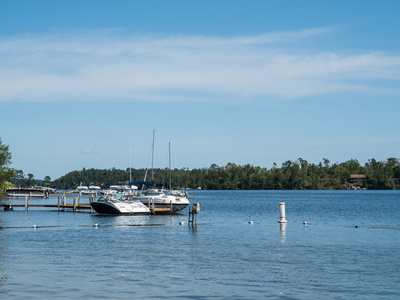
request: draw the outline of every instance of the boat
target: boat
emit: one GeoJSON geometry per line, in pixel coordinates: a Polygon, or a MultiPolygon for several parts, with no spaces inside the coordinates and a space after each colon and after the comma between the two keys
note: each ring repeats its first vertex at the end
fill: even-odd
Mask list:
{"type": "MultiPolygon", "coordinates": [[[[174,213],[181,211],[186,208],[189,204],[189,200],[185,196],[179,197],[174,196],[167,191],[162,189],[151,188],[146,190],[142,190],[133,198],[138,200],[151,209],[164,209],[169,212],[174,213]]],[[[135,181],[137,182],[132,182],[132,184],[143,184],[154,185],[150,182],[135,181]]]]}
{"type": "Polygon", "coordinates": [[[126,196],[132,196],[136,195],[137,186],[119,185],[113,185],[108,189],[103,191],[103,194],[108,195],[113,195],[119,193],[126,196]]]}
{"type": "Polygon", "coordinates": [[[40,190],[43,190],[46,194],[46,190],[49,193],[55,193],[58,191],[54,188],[53,188],[46,186],[34,186],[33,188],[40,190]]]}
{"type": "Polygon", "coordinates": [[[92,186],[89,186],[88,190],[83,193],[91,194],[95,194],[96,193],[101,194],[102,190],[101,187],[97,186],[96,186],[90,185],[92,186]]]}
{"type": "Polygon", "coordinates": [[[14,197],[48,197],[49,191],[47,191],[41,188],[7,188],[4,194],[5,196],[14,197]]]}
{"type": "Polygon", "coordinates": [[[77,186],[76,191],[77,192],[83,193],[88,191],[88,187],[86,186],[79,185],[81,186],[77,186]]]}
{"type": "Polygon", "coordinates": [[[150,214],[150,209],[143,204],[141,202],[130,197],[125,196],[120,193],[113,195],[103,196],[99,197],[96,201],[90,203],[91,207],[99,214],[115,215],[121,214],[142,215],[150,214]]]}
{"type": "MultiPolygon", "coordinates": [[[[174,213],[181,211],[189,205],[189,201],[186,196],[178,197],[173,195],[167,191],[163,189],[156,189],[154,183],[146,181],[148,168],[147,169],[144,177],[144,181],[137,181],[129,182],[129,186],[141,184],[142,186],[141,190],[137,192],[136,196],[133,197],[138,200],[148,207],[151,211],[174,213]],[[148,189],[144,190],[144,185],[152,186],[153,188],[148,189]]],[[[155,132],[153,129],[153,141],[150,154],[154,157],[154,140],[155,132]]],[[[152,181],[153,179],[153,158],[152,160],[152,181]]]]}

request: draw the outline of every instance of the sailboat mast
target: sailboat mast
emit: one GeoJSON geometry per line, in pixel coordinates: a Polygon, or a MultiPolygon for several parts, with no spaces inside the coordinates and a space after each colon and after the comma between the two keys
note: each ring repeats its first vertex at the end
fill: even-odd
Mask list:
{"type": "Polygon", "coordinates": [[[172,190],[171,187],[171,150],[170,141],[169,144],[169,188],[170,192],[172,190]]]}
{"type": "Polygon", "coordinates": [[[152,181],[154,184],[154,170],[153,166],[154,160],[154,144],[155,134],[155,130],[153,130],[153,136],[152,151],[152,181]]]}
{"type": "Polygon", "coordinates": [[[132,182],[131,166],[131,147],[129,148],[130,156],[130,182],[132,182]]]}

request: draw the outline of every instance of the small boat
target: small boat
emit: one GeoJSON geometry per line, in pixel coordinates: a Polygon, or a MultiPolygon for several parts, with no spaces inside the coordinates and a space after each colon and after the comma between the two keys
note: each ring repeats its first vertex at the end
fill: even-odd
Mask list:
{"type": "Polygon", "coordinates": [[[90,185],[92,186],[89,186],[88,190],[83,193],[90,194],[94,194],[96,193],[101,194],[102,192],[102,191],[101,187],[97,186],[96,186],[90,185]]]}
{"type": "Polygon", "coordinates": [[[121,185],[112,185],[108,190],[104,190],[103,193],[103,194],[108,195],[113,195],[119,193],[120,193],[125,196],[132,196],[136,195],[136,193],[137,187],[135,186],[121,185]]]}
{"type": "Polygon", "coordinates": [[[83,193],[88,191],[88,187],[87,186],[83,186],[81,185],[76,188],[76,192],[80,192],[83,193]]]}
{"type": "Polygon", "coordinates": [[[126,214],[137,215],[150,214],[150,209],[143,204],[139,201],[135,200],[130,197],[127,197],[119,193],[115,194],[116,195],[101,196],[98,200],[91,203],[91,206],[97,213],[102,214],[114,215],[117,214],[126,214]]]}
{"type": "Polygon", "coordinates": [[[55,193],[58,191],[54,188],[53,188],[46,186],[34,186],[33,188],[40,190],[43,190],[46,194],[46,192],[51,193],[55,193]]]}

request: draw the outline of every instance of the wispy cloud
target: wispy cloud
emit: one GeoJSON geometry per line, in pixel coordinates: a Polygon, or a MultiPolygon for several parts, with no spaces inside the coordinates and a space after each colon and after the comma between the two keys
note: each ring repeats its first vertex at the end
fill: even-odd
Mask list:
{"type": "Polygon", "coordinates": [[[90,155],[97,154],[97,152],[93,150],[87,149],[83,150],[79,153],[85,155],[90,155]]]}
{"type": "Polygon", "coordinates": [[[43,36],[26,36],[0,39],[0,101],[80,101],[113,100],[136,101],[202,101],[229,98],[233,100],[254,97],[298,98],[335,92],[357,92],[362,93],[381,92],[400,94],[400,55],[373,52],[356,54],[309,50],[303,44],[310,38],[318,38],[332,33],[332,28],[316,29],[229,38],[198,36],[172,36],[168,37],[131,35],[127,36],[112,30],[77,33],[65,33],[43,36]]]}

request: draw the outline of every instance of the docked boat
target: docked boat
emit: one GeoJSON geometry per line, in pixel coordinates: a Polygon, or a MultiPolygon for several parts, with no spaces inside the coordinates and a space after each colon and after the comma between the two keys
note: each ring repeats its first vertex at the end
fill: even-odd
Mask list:
{"type": "Polygon", "coordinates": [[[90,185],[92,186],[89,186],[88,190],[83,193],[92,194],[97,194],[95,193],[101,194],[102,192],[102,191],[101,187],[97,186],[96,186],[90,185]]]}
{"type": "Polygon", "coordinates": [[[189,204],[189,200],[185,196],[181,197],[177,197],[172,195],[167,191],[162,189],[149,189],[141,191],[135,198],[140,201],[145,205],[151,209],[164,209],[169,212],[176,213],[186,208],[189,204]]]}
{"type": "Polygon", "coordinates": [[[45,190],[41,188],[7,188],[4,194],[5,196],[12,197],[48,197],[48,196],[50,192],[45,190]]]}
{"type": "Polygon", "coordinates": [[[111,215],[120,214],[126,214],[137,215],[150,214],[150,209],[141,202],[130,197],[125,196],[119,193],[115,194],[116,195],[101,196],[98,200],[91,203],[91,207],[99,214],[107,214],[111,215]]]}
{"type": "Polygon", "coordinates": [[[86,186],[85,186],[79,185],[81,186],[77,186],[76,191],[76,192],[80,193],[84,193],[88,191],[90,189],[86,186]]]}
{"type": "Polygon", "coordinates": [[[108,189],[103,191],[103,194],[108,195],[113,195],[119,193],[120,193],[125,196],[132,196],[136,195],[137,186],[119,185],[113,185],[108,189]]]}

